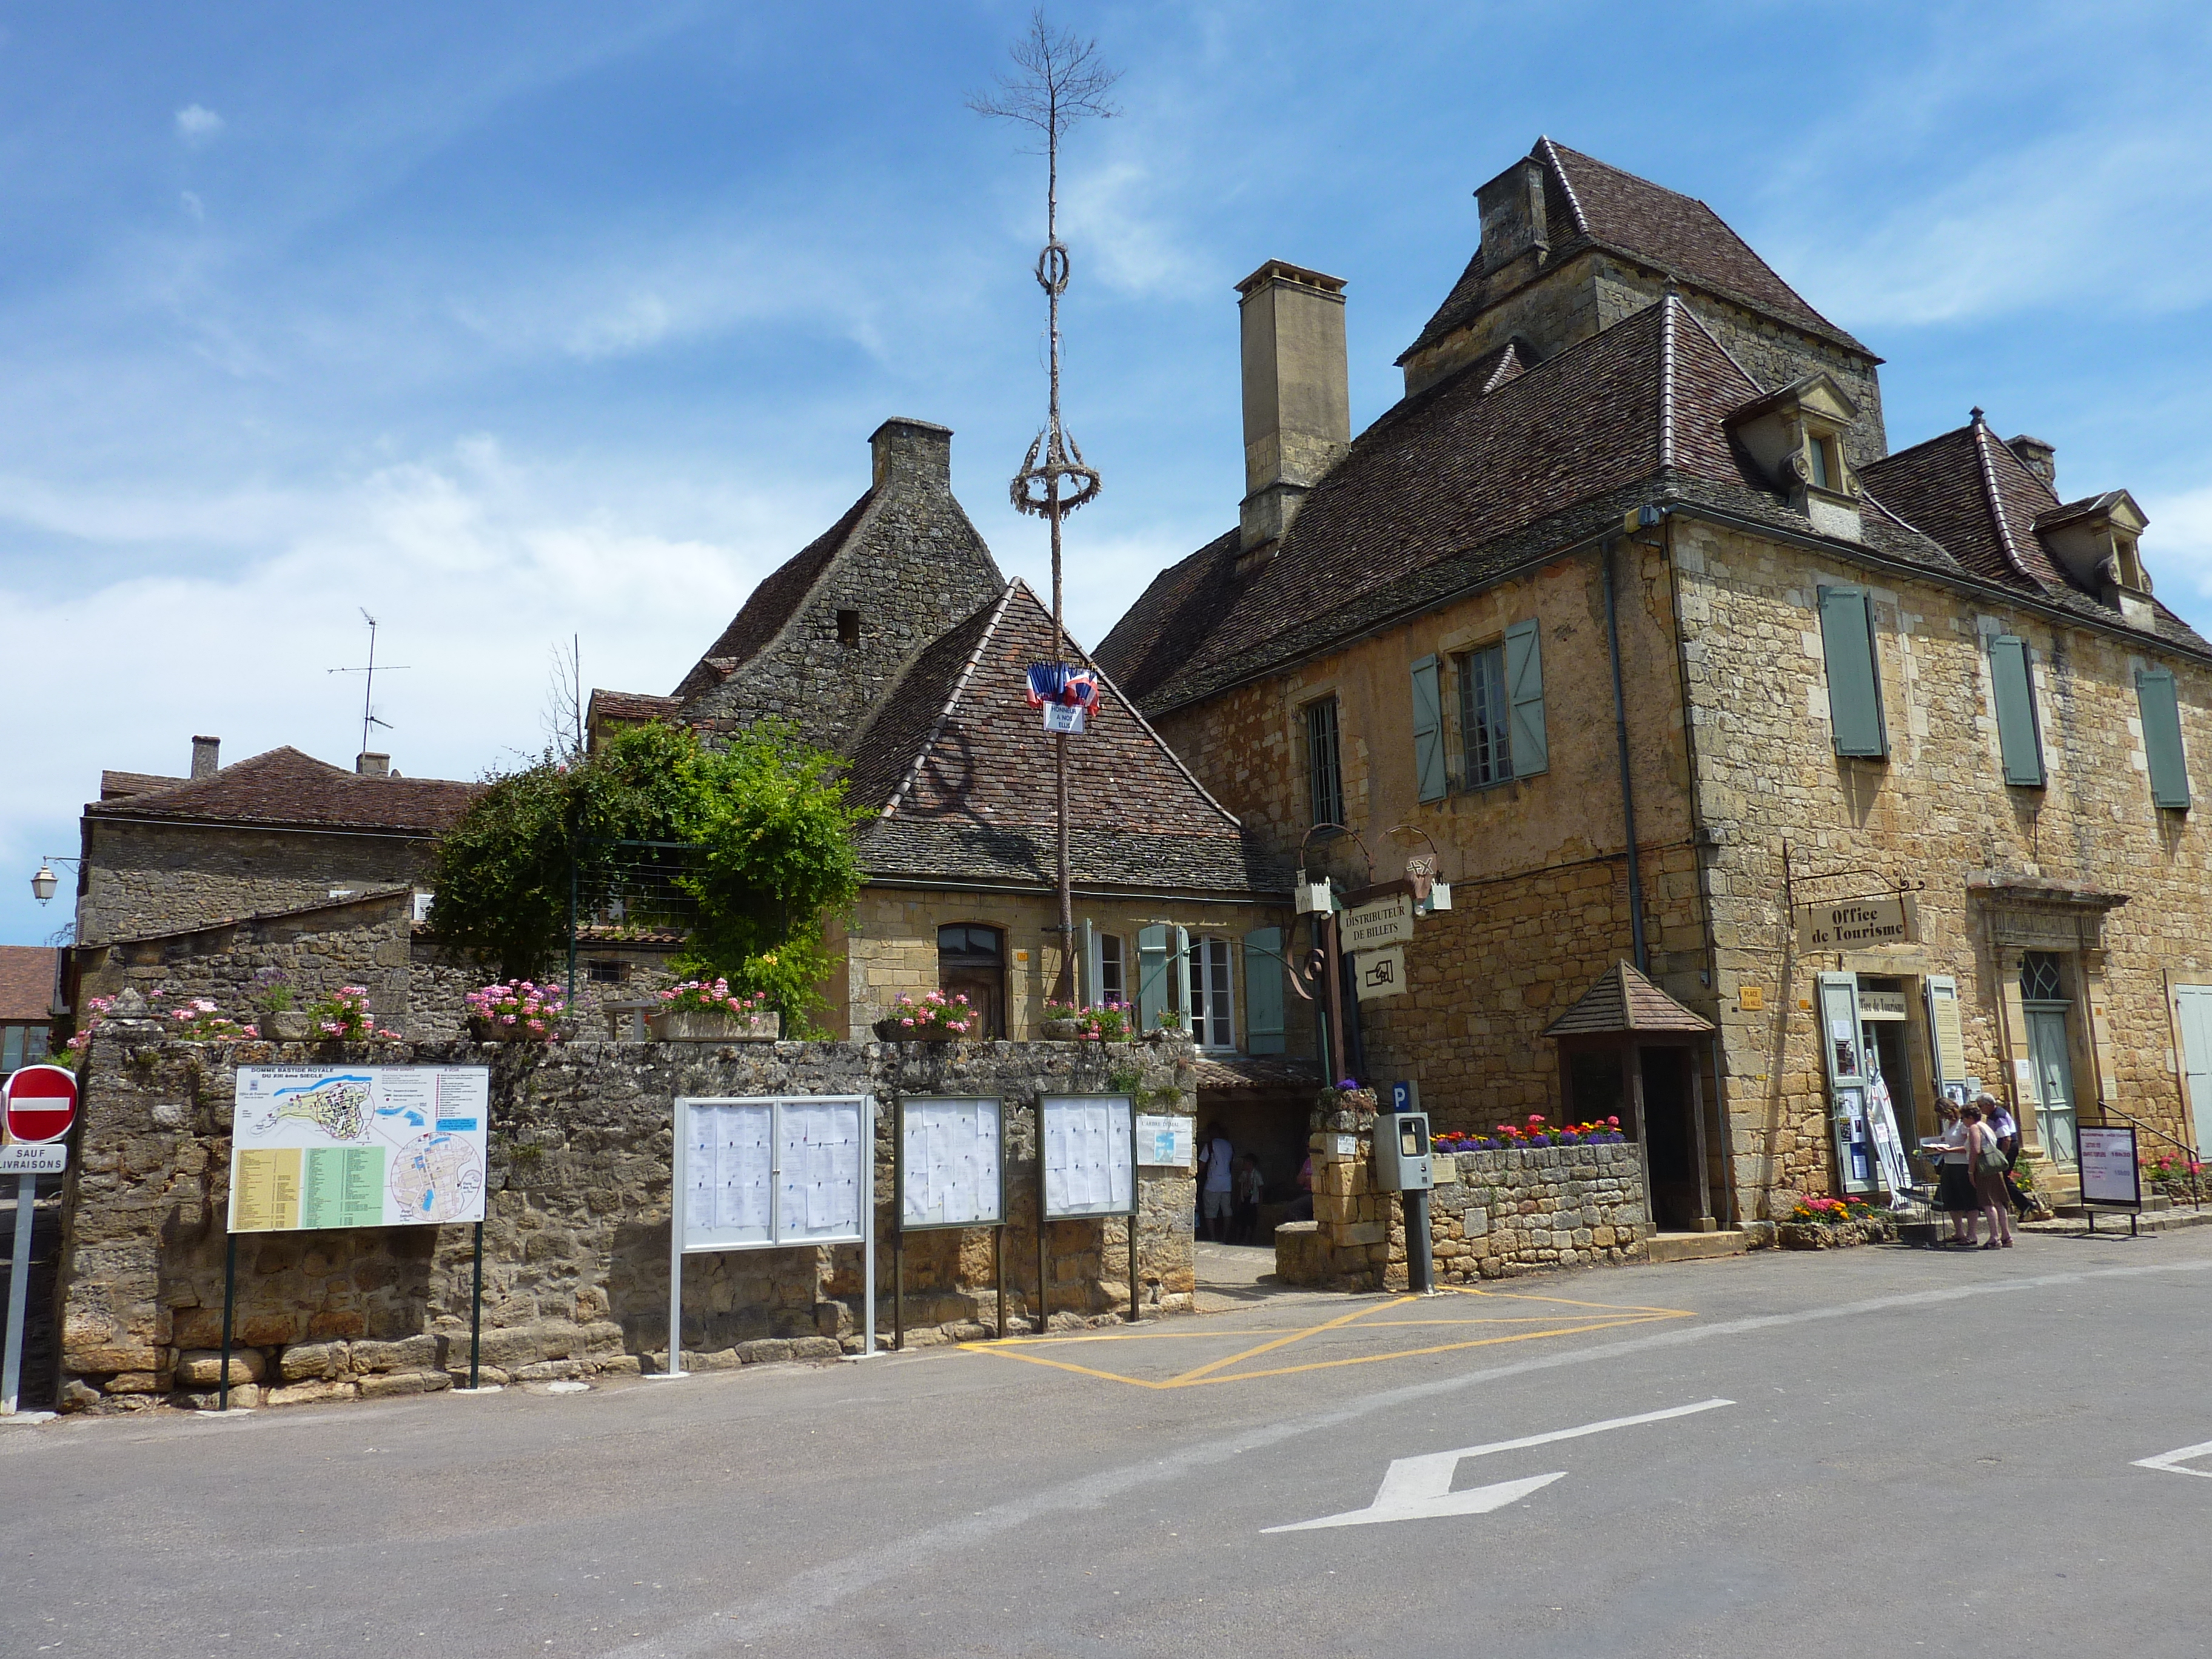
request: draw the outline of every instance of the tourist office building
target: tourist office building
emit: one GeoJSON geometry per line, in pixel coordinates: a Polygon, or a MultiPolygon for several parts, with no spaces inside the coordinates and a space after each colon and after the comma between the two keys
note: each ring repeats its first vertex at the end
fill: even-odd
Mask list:
{"type": "Polygon", "coordinates": [[[1695,1230],[1783,1214],[1799,1193],[1880,1191],[1871,1116],[1884,1097],[1905,1141],[1934,1133],[1940,1093],[1984,1087],[2018,1109],[2033,1170],[2062,1197],[2075,1180],[2078,1125],[2139,1120],[2145,1146],[2200,1144],[2212,1109],[2212,895],[2201,791],[2212,763],[2212,648],[2154,595],[2141,510],[2124,489],[2069,495],[2051,444],[1998,434],[1978,409],[1955,429],[1893,450],[1873,352],[1817,313],[1708,208],[1547,141],[1480,189],[1480,248],[1404,357],[1405,397],[1354,439],[1348,426],[1342,281],[1273,261],[1240,284],[1247,489],[1237,527],[1161,574],[1099,648],[1101,665],[1265,852],[1358,884],[1432,849],[1454,902],[1414,922],[1405,994],[1362,1006],[1370,1071],[1417,1080],[1436,1127],[1476,1129],[1528,1115],[1641,1118],[1659,1226],[1695,1230]]]}

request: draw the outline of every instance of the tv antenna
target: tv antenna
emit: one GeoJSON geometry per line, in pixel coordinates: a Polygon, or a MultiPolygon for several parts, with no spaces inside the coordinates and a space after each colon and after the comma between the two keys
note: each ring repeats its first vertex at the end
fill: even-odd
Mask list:
{"type": "MultiPolygon", "coordinates": [[[[376,635],[380,623],[364,608],[357,607],[369,630],[369,642],[367,665],[361,667],[337,667],[325,671],[331,674],[362,673],[365,678],[362,734],[360,752],[368,752],[372,728],[392,729],[389,723],[374,715],[373,709],[374,679],[380,668],[375,659],[376,635]]],[[[382,665],[382,672],[404,672],[411,665],[382,665]]]]}

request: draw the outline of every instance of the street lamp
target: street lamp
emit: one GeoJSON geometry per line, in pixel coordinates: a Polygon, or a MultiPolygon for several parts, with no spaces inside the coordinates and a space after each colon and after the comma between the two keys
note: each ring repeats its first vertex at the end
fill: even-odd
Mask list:
{"type": "MultiPolygon", "coordinates": [[[[30,880],[35,898],[43,905],[51,901],[57,890],[59,878],[52,866],[57,860],[54,855],[42,856],[40,866],[30,880]]],[[[58,860],[61,863],[79,864],[82,860],[62,857],[58,860]]]]}

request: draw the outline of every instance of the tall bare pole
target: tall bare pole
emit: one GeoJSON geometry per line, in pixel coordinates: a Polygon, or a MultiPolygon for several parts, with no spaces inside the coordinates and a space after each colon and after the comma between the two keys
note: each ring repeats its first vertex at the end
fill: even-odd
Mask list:
{"type": "MultiPolygon", "coordinates": [[[[1109,118],[1118,112],[1105,97],[1120,76],[1099,61],[1096,41],[1051,28],[1041,7],[1032,14],[1029,32],[1009,49],[1016,70],[998,76],[995,91],[970,97],[968,106],[981,115],[1022,123],[1039,134],[1048,162],[1048,239],[1035,270],[1048,298],[1049,377],[1048,426],[1033,441],[1009,489],[1012,503],[1019,511],[1047,518],[1050,536],[1054,662],[1066,656],[1063,611],[1062,523],[1066,515],[1096,498],[1102,481],[1062,427],[1060,301],[1071,275],[1068,251],[1057,237],[1057,157],[1059,143],[1076,121],[1089,117],[1109,118]],[[1062,480],[1073,486],[1063,498],[1062,480]]],[[[1066,732],[1054,733],[1057,837],[1056,865],[1060,963],[1053,997],[1064,1003],[1075,1001],[1066,732]]]]}

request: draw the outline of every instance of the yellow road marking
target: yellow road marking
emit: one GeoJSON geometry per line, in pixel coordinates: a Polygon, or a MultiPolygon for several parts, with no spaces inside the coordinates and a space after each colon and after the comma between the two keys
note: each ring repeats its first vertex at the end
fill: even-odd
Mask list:
{"type": "Polygon", "coordinates": [[[1407,1295],[1360,1308],[1315,1325],[1299,1328],[1123,1331],[962,1343],[963,1349],[1154,1390],[1214,1385],[1449,1352],[1471,1348],[1603,1331],[1639,1323],[1696,1316],[1691,1310],[1585,1302],[1563,1297],[1453,1286],[1460,1295],[1537,1304],[1602,1316],[1559,1326],[1548,1323],[1557,1314],[1486,1314],[1470,1318],[1438,1316],[1404,1319],[1371,1317],[1403,1310],[1424,1298],[1407,1295]],[[1273,1338],[1163,1380],[1152,1380],[1055,1358],[1024,1349],[1103,1342],[1203,1339],[1241,1340],[1256,1334],[1273,1338]],[[1352,1328],[1456,1329],[1509,1327],[1543,1323],[1545,1329],[1509,1331],[1419,1347],[1247,1370],[1229,1369],[1317,1336],[1352,1328]]]}

